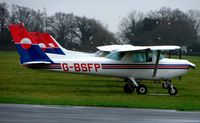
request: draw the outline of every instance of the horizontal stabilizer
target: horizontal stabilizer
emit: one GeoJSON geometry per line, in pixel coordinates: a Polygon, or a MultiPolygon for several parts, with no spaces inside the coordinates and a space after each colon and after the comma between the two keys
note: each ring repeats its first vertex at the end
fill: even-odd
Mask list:
{"type": "Polygon", "coordinates": [[[29,62],[24,62],[23,65],[36,64],[51,64],[51,62],[43,61],[31,61],[29,62]]]}

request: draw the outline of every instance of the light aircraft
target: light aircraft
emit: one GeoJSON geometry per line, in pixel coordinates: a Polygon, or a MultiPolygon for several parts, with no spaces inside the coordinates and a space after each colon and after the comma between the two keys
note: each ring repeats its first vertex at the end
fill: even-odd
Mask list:
{"type": "Polygon", "coordinates": [[[11,24],[9,28],[20,57],[20,64],[28,68],[35,69],[43,69],[55,71],[69,72],[74,73],[91,74],[98,75],[115,77],[124,78],[127,82],[123,88],[126,93],[132,93],[135,89],[138,94],[147,94],[147,88],[144,84],[140,84],[142,80],[163,81],[162,87],[167,89],[170,95],[177,95],[177,89],[172,85],[171,79],[176,77],[180,77],[187,73],[190,68],[195,68],[195,64],[192,63],[186,60],[174,59],[165,58],[162,54],[163,51],[175,50],[181,48],[178,46],[144,46],[122,45],[112,45],[100,46],[96,48],[100,50],[96,53],[87,53],[67,50],[60,46],[57,42],[52,36],[47,33],[32,32],[28,32],[25,27],[21,24],[11,24]]]}

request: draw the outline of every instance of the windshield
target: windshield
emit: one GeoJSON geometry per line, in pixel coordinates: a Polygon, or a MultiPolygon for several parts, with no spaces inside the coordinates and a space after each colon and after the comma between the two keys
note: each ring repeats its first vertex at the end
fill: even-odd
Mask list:
{"type": "Polygon", "coordinates": [[[99,50],[100,51],[95,52],[95,56],[102,57],[103,57],[109,54],[111,52],[107,51],[103,51],[99,50]]]}
{"type": "Polygon", "coordinates": [[[115,60],[121,60],[125,54],[125,52],[113,52],[109,54],[105,57],[115,60]]]}

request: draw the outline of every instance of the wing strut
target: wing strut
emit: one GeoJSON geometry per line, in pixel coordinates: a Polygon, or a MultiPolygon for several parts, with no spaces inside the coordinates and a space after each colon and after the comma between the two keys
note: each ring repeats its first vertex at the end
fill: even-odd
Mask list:
{"type": "Polygon", "coordinates": [[[156,77],[158,66],[161,52],[161,50],[158,50],[157,54],[156,61],[153,74],[153,77],[156,77]]]}
{"type": "Polygon", "coordinates": [[[181,57],[182,55],[182,51],[180,47],[179,52],[179,59],[183,58],[181,57]]]}

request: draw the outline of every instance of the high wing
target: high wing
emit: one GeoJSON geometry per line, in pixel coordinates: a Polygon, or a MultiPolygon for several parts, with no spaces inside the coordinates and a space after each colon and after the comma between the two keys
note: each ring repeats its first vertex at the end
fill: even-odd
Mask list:
{"type": "Polygon", "coordinates": [[[168,45],[164,46],[141,46],[125,45],[108,45],[104,46],[100,46],[96,48],[102,51],[111,51],[109,52],[113,51],[124,52],[128,51],[126,52],[131,51],[146,50],[163,50],[161,51],[168,50],[173,50],[180,49],[180,47],[178,46],[166,46],[168,45]]]}
{"type": "Polygon", "coordinates": [[[106,45],[102,46],[99,46],[96,48],[102,51],[114,51],[124,46],[132,46],[130,45],[106,45]]]}
{"type": "Polygon", "coordinates": [[[174,45],[169,46],[165,45],[166,46],[149,46],[150,50],[163,50],[161,51],[168,50],[176,50],[182,48],[179,46],[172,46],[174,45]]]}
{"type": "Polygon", "coordinates": [[[144,50],[149,48],[144,47],[129,45],[107,45],[103,46],[100,46],[96,48],[102,51],[111,51],[109,52],[113,51],[117,51],[121,52],[125,51],[129,51],[144,50]]]}

